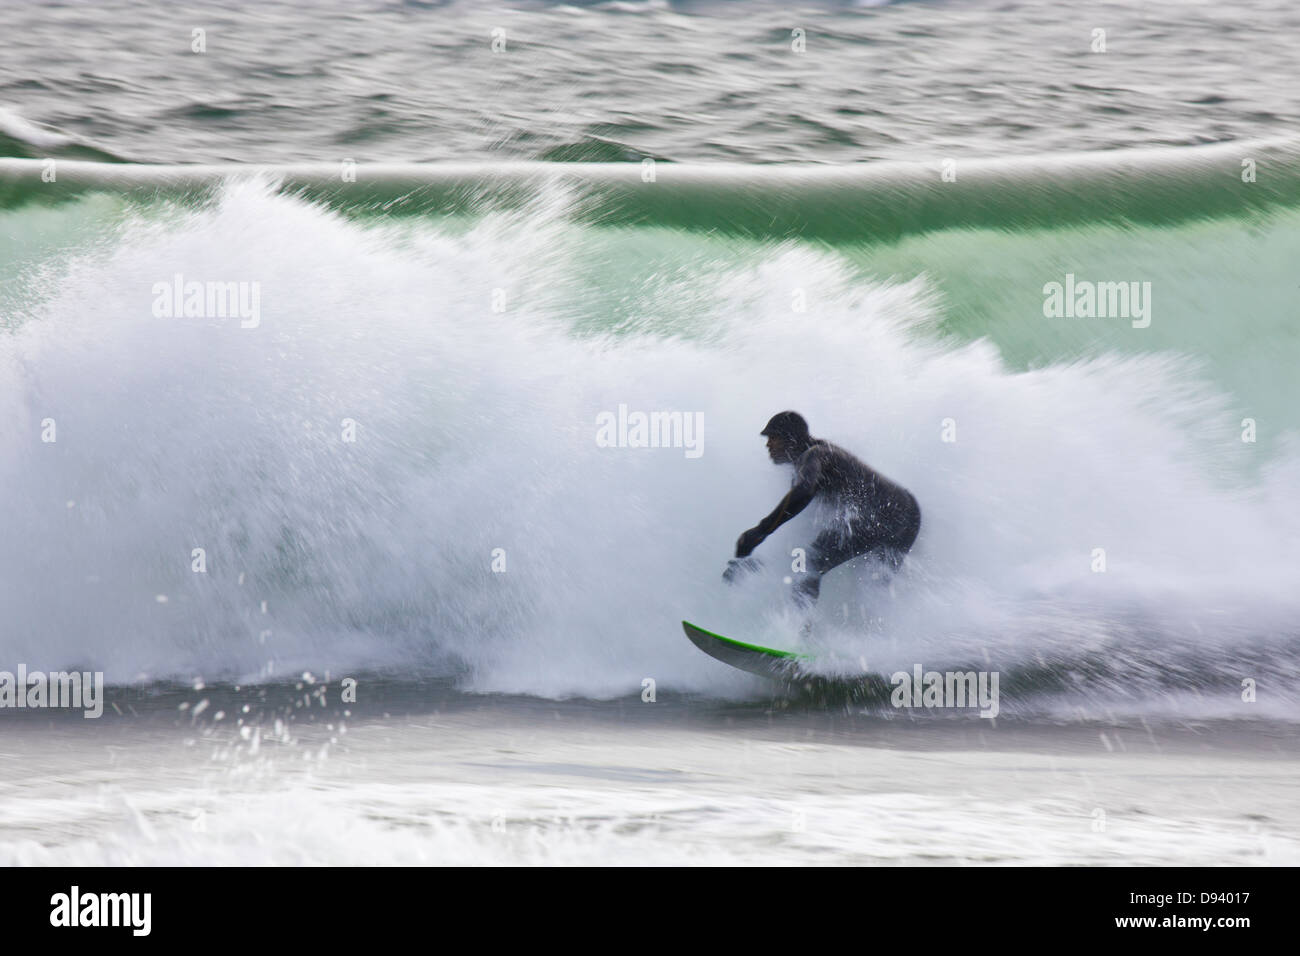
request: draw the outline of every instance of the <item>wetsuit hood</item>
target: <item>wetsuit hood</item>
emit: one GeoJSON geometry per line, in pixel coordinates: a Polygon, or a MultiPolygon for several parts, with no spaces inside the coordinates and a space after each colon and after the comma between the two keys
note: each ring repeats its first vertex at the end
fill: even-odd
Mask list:
{"type": "Polygon", "coordinates": [[[805,446],[811,443],[811,439],[808,426],[805,420],[799,413],[792,411],[783,411],[772,417],[760,434],[764,436],[775,436],[794,444],[805,446]]]}

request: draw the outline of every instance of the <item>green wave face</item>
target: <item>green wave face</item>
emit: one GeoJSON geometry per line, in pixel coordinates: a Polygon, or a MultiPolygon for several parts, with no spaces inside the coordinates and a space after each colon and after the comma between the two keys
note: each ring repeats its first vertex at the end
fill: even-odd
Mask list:
{"type": "MultiPolygon", "coordinates": [[[[340,186],[334,168],[275,167],[256,174],[283,189],[317,199],[364,224],[420,219],[445,232],[463,232],[497,211],[561,206],[572,225],[565,240],[591,260],[582,277],[584,306],[572,316],[578,334],[617,334],[631,330],[692,337],[709,335],[708,301],[678,295],[677,280],[710,271],[711,264],[758,262],[779,243],[801,240],[832,249],[866,281],[922,279],[940,302],[935,329],[955,342],[992,341],[1009,368],[1022,371],[1106,355],[1176,355],[1202,364],[1205,377],[1233,399],[1242,416],[1284,423],[1299,396],[1292,384],[1300,343],[1295,327],[1296,285],[1289,279],[1300,251],[1300,149],[1293,142],[986,162],[958,170],[958,182],[943,184],[939,168],[899,164],[815,169],[657,166],[655,182],[644,182],[640,165],[487,164],[470,169],[434,165],[362,169],[357,186],[340,186]],[[1045,288],[1070,276],[1080,282],[1122,282],[1149,292],[1151,316],[1144,328],[1109,315],[1044,316],[1045,288]],[[625,290],[658,285],[667,293],[651,314],[625,290]],[[1255,182],[1242,182],[1242,158],[1255,162],[1255,182]]],[[[39,162],[0,161],[0,201],[9,206],[0,240],[0,283],[11,324],[39,287],[17,279],[35,268],[58,268],[59,253],[103,243],[128,220],[160,220],[208,202],[236,167],[190,168],[64,164],[55,183],[41,182],[39,162]]],[[[1273,443],[1284,429],[1267,428],[1260,440],[1273,443]]]]}
{"type": "MultiPolygon", "coordinates": [[[[38,161],[0,160],[0,204],[9,206],[0,251],[10,324],[37,287],[16,280],[31,269],[57,267],[58,252],[104,243],[127,220],[166,218],[210,201],[223,180],[247,172],[369,224],[415,218],[462,233],[495,212],[560,205],[573,225],[565,240],[592,257],[582,279],[585,304],[573,317],[574,330],[588,335],[634,330],[692,337],[709,334],[708,302],[673,296],[675,280],[709,271],[710,264],[759,262],[776,243],[799,241],[831,247],[866,281],[923,279],[940,302],[936,329],[956,342],[992,341],[1009,367],[1020,371],[1107,355],[1175,354],[1202,364],[1209,380],[1233,398],[1244,416],[1284,422],[1297,398],[1290,373],[1300,358],[1292,274],[1300,247],[1300,145],[1279,142],[964,164],[946,184],[940,167],[891,163],[851,167],[654,167],[652,182],[641,165],[504,164],[362,167],[356,184],[341,185],[335,168],[159,167],[62,162],[56,182],[44,182],[38,161]],[[1045,288],[1070,277],[1081,283],[1123,283],[1148,292],[1151,320],[1139,327],[1119,316],[1044,316],[1045,288]],[[659,282],[670,293],[652,315],[623,291],[659,282]]],[[[1270,428],[1262,440],[1275,441],[1280,429],[1270,428]]]]}

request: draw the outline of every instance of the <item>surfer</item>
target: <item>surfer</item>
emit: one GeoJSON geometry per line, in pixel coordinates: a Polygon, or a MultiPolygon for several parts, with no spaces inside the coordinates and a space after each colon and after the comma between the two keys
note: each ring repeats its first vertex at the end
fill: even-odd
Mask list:
{"type": "Polygon", "coordinates": [[[844,449],[822,439],[812,438],[805,419],[794,411],[783,411],[772,417],[760,434],[767,437],[767,449],[774,464],[794,464],[792,487],[773,512],[738,538],[734,560],[723,575],[729,582],[746,558],[773,532],[817,499],[827,507],[828,527],[822,528],[806,551],[806,569],[794,589],[794,598],[802,606],[809,606],[818,598],[822,574],[860,555],[878,559],[891,571],[897,570],[916,539],[920,526],[920,507],[911,493],[879,474],[844,449]]]}

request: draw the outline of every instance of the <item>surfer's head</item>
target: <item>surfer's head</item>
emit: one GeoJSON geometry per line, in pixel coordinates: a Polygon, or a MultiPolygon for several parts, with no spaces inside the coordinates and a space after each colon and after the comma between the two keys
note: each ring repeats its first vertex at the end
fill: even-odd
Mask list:
{"type": "Polygon", "coordinates": [[[760,434],[766,436],[769,454],[775,463],[786,463],[795,461],[812,443],[807,423],[801,415],[793,411],[783,411],[773,416],[760,434]]]}

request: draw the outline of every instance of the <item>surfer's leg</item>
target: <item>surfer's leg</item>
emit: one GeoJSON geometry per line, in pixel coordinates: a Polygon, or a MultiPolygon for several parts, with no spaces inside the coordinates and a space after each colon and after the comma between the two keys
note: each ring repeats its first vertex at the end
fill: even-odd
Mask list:
{"type": "Polygon", "coordinates": [[[919,532],[920,520],[919,508],[904,521],[886,529],[886,533],[867,533],[845,534],[838,530],[824,529],[807,548],[806,560],[807,570],[800,575],[793,588],[793,599],[802,608],[810,607],[819,598],[821,577],[834,568],[855,558],[867,557],[880,563],[886,580],[899,570],[919,532]]]}
{"type": "Polygon", "coordinates": [[[796,605],[803,609],[811,607],[819,597],[821,577],[832,569],[855,558],[864,557],[879,564],[878,574],[886,584],[900,568],[919,532],[920,519],[919,511],[901,526],[891,529],[886,535],[861,533],[846,536],[831,530],[822,531],[807,549],[807,570],[794,585],[792,595],[796,605]]]}
{"type": "Polygon", "coordinates": [[[901,526],[887,536],[862,542],[864,549],[861,553],[880,562],[884,569],[883,573],[886,581],[894,574],[898,572],[918,535],[920,526],[919,510],[901,526]]]}
{"type": "Polygon", "coordinates": [[[820,592],[820,580],[819,576],[809,573],[796,583],[791,593],[792,598],[797,606],[802,609],[808,608],[815,604],[820,592]]]}
{"type": "Polygon", "coordinates": [[[897,572],[918,537],[921,523],[921,516],[919,508],[913,500],[913,508],[898,523],[881,548],[882,558],[891,572],[897,572]]]}
{"type": "Polygon", "coordinates": [[[820,578],[828,571],[855,556],[850,542],[846,542],[836,533],[823,530],[806,550],[806,560],[807,570],[801,574],[794,586],[792,595],[796,604],[802,608],[807,608],[816,602],[820,592],[820,578]]]}

